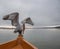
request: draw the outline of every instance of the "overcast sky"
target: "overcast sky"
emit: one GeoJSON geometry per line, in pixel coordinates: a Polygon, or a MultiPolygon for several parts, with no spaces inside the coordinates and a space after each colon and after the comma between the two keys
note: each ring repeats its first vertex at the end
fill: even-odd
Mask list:
{"type": "Polygon", "coordinates": [[[0,0],[0,25],[4,25],[5,24],[6,26],[6,23],[9,24],[11,23],[8,21],[3,21],[2,18],[4,15],[14,12],[19,12],[20,16],[19,14],[20,18],[19,22],[20,20],[21,22],[24,18],[28,17],[31,17],[33,21],[35,24],[36,25],[41,25],[39,26],[44,25],[59,25],[60,23],[60,0],[7,0],[3,1],[5,0],[0,0]],[[3,23],[2,24],[2,22],[3,22],[3,23]]]}

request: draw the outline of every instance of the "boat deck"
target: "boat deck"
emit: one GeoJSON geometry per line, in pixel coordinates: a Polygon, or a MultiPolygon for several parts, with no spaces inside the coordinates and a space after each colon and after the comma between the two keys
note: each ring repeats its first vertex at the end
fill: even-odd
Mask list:
{"type": "Polygon", "coordinates": [[[37,48],[33,45],[25,40],[23,37],[19,36],[17,39],[4,44],[0,45],[0,49],[39,49],[37,48]]]}

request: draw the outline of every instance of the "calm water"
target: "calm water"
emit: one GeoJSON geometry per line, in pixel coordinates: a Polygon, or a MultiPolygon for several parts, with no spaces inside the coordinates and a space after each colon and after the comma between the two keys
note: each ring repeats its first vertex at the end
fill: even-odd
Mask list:
{"type": "MultiPolygon", "coordinates": [[[[58,29],[45,29],[41,30],[43,29],[37,29],[39,30],[36,29],[34,30],[26,30],[24,36],[25,39],[30,42],[34,45],[40,49],[60,49],[60,30],[58,29]]],[[[18,34],[14,34],[12,30],[8,31],[10,30],[6,31],[8,30],[0,30],[0,43],[3,43],[11,40],[16,39],[16,38],[18,34]]]]}

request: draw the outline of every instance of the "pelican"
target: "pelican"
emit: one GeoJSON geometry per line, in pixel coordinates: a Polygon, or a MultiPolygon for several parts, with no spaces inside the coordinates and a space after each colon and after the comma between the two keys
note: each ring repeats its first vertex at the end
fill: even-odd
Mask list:
{"type": "Polygon", "coordinates": [[[22,24],[22,26],[19,22],[19,13],[18,12],[12,13],[4,16],[3,19],[4,20],[10,20],[13,27],[14,25],[16,27],[14,31],[14,33],[18,33],[17,32],[22,35],[22,31],[24,34],[25,28],[25,23],[32,25],[34,25],[34,24],[31,19],[30,17],[29,17],[25,19],[21,22],[22,24]]]}
{"type": "Polygon", "coordinates": [[[31,26],[33,27],[25,26],[26,22],[27,23],[31,25],[35,25],[34,24],[29,16],[28,18],[27,18],[21,21],[22,25],[19,23],[19,13],[17,12],[15,12],[8,14],[4,16],[3,15],[3,20],[10,20],[12,25],[13,26],[0,26],[0,29],[16,29],[14,31],[15,33],[19,31],[16,30],[21,29],[24,34],[25,29],[59,29],[60,27],[60,25],[47,26],[31,26]]]}

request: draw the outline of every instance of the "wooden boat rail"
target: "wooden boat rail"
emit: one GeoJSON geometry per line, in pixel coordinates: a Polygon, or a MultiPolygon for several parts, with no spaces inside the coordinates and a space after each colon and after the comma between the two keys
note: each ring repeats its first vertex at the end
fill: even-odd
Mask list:
{"type": "Polygon", "coordinates": [[[39,49],[27,41],[20,35],[19,35],[17,39],[4,44],[0,45],[0,49],[39,49]]]}

